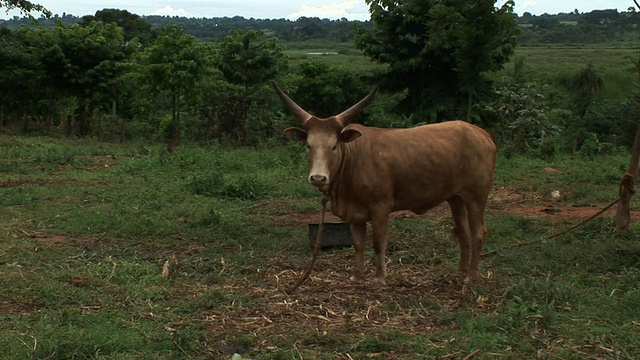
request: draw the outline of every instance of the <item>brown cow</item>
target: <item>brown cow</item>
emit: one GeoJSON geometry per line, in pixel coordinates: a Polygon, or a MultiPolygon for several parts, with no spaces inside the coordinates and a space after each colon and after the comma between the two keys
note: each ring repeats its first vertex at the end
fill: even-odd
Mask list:
{"type": "Polygon", "coordinates": [[[352,281],[359,281],[363,275],[366,223],[372,222],[373,244],[376,256],[376,283],[385,284],[386,269],[385,254],[390,213],[401,210],[410,210],[417,214],[421,214],[447,200],[450,206],[460,247],[459,271],[472,283],[477,277],[482,245],[486,232],[484,213],[493,178],[497,148],[490,135],[482,129],[463,121],[452,121],[403,129],[387,129],[368,127],[356,124],[348,125],[372,99],[376,90],[341,114],[323,119],[313,116],[299,106],[276,85],[276,90],[283,102],[301,123],[301,128],[291,127],[283,131],[290,140],[306,141],[310,171],[309,182],[329,195],[332,213],[350,225],[356,255],[352,281]]]}

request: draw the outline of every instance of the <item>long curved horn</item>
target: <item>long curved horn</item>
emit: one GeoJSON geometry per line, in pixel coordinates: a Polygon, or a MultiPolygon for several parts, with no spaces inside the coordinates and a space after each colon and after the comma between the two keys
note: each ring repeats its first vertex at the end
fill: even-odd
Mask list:
{"type": "Polygon", "coordinates": [[[347,125],[367,106],[372,100],[378,89],[377,86],[364,98],[354,105],[348,109],[344,111],[338,115],[336,115],[336,118],[340,123],[343,127],[347,125]]]}
{"type": "Polygon", "coordinates": [[[298,105],[291,99],[287,95],[279,86],[275,81],[273,84],[276,91],[279,96],[283,102],[286,106],[301,123],[303,126],[312,115],[306,111],[298,105]]]}

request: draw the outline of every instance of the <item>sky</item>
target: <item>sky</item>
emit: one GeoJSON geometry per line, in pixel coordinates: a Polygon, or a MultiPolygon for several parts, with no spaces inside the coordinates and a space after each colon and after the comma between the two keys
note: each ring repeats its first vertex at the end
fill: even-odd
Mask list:
{"type": "MultiPolygon", "coordinates": [[[[77,16],[94,15],[96,11],[108,8],[124,10],[140,15],[162,15],[204,18],[241,16],[246,18],[265,19],[279,19],[283,18],[294,20],[302,16],[334,19],[365,20],[369,19],[368,9],[365,0],[211,0],[207,1],[199,0],[93,0],[30,0],[34,3],[41,4],[55,14],[61,15],[65,13],[77,16]]],[[[633,0],[516,0],[515,13],[522,14],[527,11],[537,16],[544,13],[552,14],[572,12],[576,9],[582,13],[594,10],[613,9],[620,11],[626,11],[630,6],[634,6],[633,0]]],[[[6,19],[19,14],[16,10],[7,13],[5,8],[0,8],[0,18],[6,19]]],[[[501,5],[507,0],[497,0],[496,7],[501,5]]],[[[39,13],[33,15],[39,18],[39,13]]]]}

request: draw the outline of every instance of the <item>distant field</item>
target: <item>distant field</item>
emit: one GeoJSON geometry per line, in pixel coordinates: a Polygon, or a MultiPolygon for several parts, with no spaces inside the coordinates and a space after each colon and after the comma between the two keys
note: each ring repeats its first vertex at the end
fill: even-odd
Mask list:
{"type": "MultiPolygon", "coordinates": [[[[569,75],[575,73],[589,64],[593,64],[598,73],[603,77],[605,84],[603,96],[607,98],[619,98],[625,95],[638,79],[634,67],[633,61],[637,61],[640,54],[638,48],[630,48],[609,46],[576,47],[555,45],[557,46],[533,47],[520,47],[516,50],[515,57],[521,57],[525,59],[525,70],[531,80],[550,80],[560,75],[569,75]]],[[[513,61],[506,66],[506,71],[512,71],[514,62],[513,61]]]]}
{"type": "Polygon", "coordinates": [[[384,65],[377,64],[357,50],[352,42],[344,42],[340,43],[336,42],[316,41],[308,41],[304,42],[285,43],[287,49],[285,53],[290,59],[292,66],[296,66],[303,61],[317,61],[328,64],[332,66],[342,66],[357,71],[367,71],[377,68],[384,68],[384,65]]]}
{"type": "MultiPolygon", "coordinates": [[[[640,56],[640,44],[621,43],[608,45],[575,46],[559,44],[555,45],[521,46],[517,48],[513,58],[524,57],[531,72],[545,74],[557,73],[567,71],[578,70],[591,62],[600,71],[621,71],[628,72],[633,69],[632,60],[637,60],[640,56]]],[[[360,69],[364,67],[385,67],[374,63],[365,56],[350,43],[310,42],[301,42],[299,43],[286,43],[286,53],[294,63],[303,59],[312,59],[335,65],[339,64],[355,69],[360,69]],[[325,53],[328,55],[312,55],[308,53],[325,53]]],[[[513,61],[507,65],[507,69],[512,68],[513,61]]]]}
{"type": "MultiPolygon", "coordinates": [[[[525,70],[530,80],[549,81],[561,75],[568,75],[573,74],[591,63],[605,80],[604,97],[617,99],[625,95],[637,80],[634,69],[633,60],[637,61],[640,56],[639,44],[621,43],[608,45],[577,46],[565,45],[523,46],[517,48],[511,62],[505,66],[504,74],[509,74],[513,69],[514,60],[519,57],[525,58],[525,70]]],[[[343,66],[356,71],[368,71],[374,69],[383,69],[387,66],[375,63],[355,49],[350,43],[339,43],[339,45],[323,42],[287,44],[286,54],[290,57],[291,63],[294,67],[302,61],[318,61],[334,66],[343,66]],[[324,55],[315,55],[311,53],[320,53],[324,55]]]]}
{"type": "Polygon", "coordinates": [[[637,60],[640,54],[640,49],[631,47],[627,48],[623,47],[609,46],[576,47],[567,45],[557,45],[551,46],[527,47],[523,46],[516,48],[515,57],[522,57],[526,58],[533,71],[548,72],[556,72],[577,69],[591,62],[598,69],[603,71],[608,70],[627,71],[633,68],[632,60],[637,60]]]}

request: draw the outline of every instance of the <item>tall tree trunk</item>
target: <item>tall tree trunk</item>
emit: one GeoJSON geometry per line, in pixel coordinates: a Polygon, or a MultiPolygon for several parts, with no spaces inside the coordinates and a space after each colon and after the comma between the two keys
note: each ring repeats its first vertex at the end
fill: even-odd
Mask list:
{"type": "Polygon", "coordinates": [[[472,103],[472,95],[470,92],[468,98],[467,111],[466,120],[467,122],[471,122],[472,103]]]}
{"type": "Polygon", "coordinates": [[[11,87],[5,91],[4,92],[0,98],[0,131],[4,128],[5,122],[4,108],[5,102],[6,99],[11,92],[12,87],[11,87]]]}
{"type": "Polygon", "coordinates": [[[4,102],[0,102],[0,130],[1,132],[4,127],[4,102]]]}
{"type": "Polygon", "coordinates": [[[170,129],[169,139],[169,143],[167,149],[168,152],[173,152],[180,143],[180,131],[179,102],[179,98],[180,94],[178,89],[174,89],[172,93],[172,123],[170,129]]]}
{"type": "Polygon", "coordinates": [[[26,134],[28,131],[29,125],[27,113],[26,108],[26,104],[23,104],[22,108],[22,112],[21,116],[23,123],[23,130],[22,128],[23,134],[26,134]]]}
{"type": "Polygon", "coordinates": [[[122,118],[120,124],[120,142],[123,143],[126,141],[126,128],[127,130],[126,122],[124,118],[122,118]]]}
{"type": "Polygon", "coordinates": [[[114,119],[117,114],[117,90],[115,87],[113,91],[112,106],[112,117],[113,115],[114,119]]]}
{"type": "Polygon", "coordinates": [[[73,133],[73,127],[72,129],[73,123],[73,116],[72,114],[68,114],[66,115],[64,131],[66,137],[71,137],[71,136],[73,133]]]}
{"type": "Polygon", "coordinates": [[[90,131],[89,121],[88,116],[88,105],[83,102],[81,102],[78,108],[78,119],[79,131],[79,135],[83,137],[89,135],[90,131]]]}

